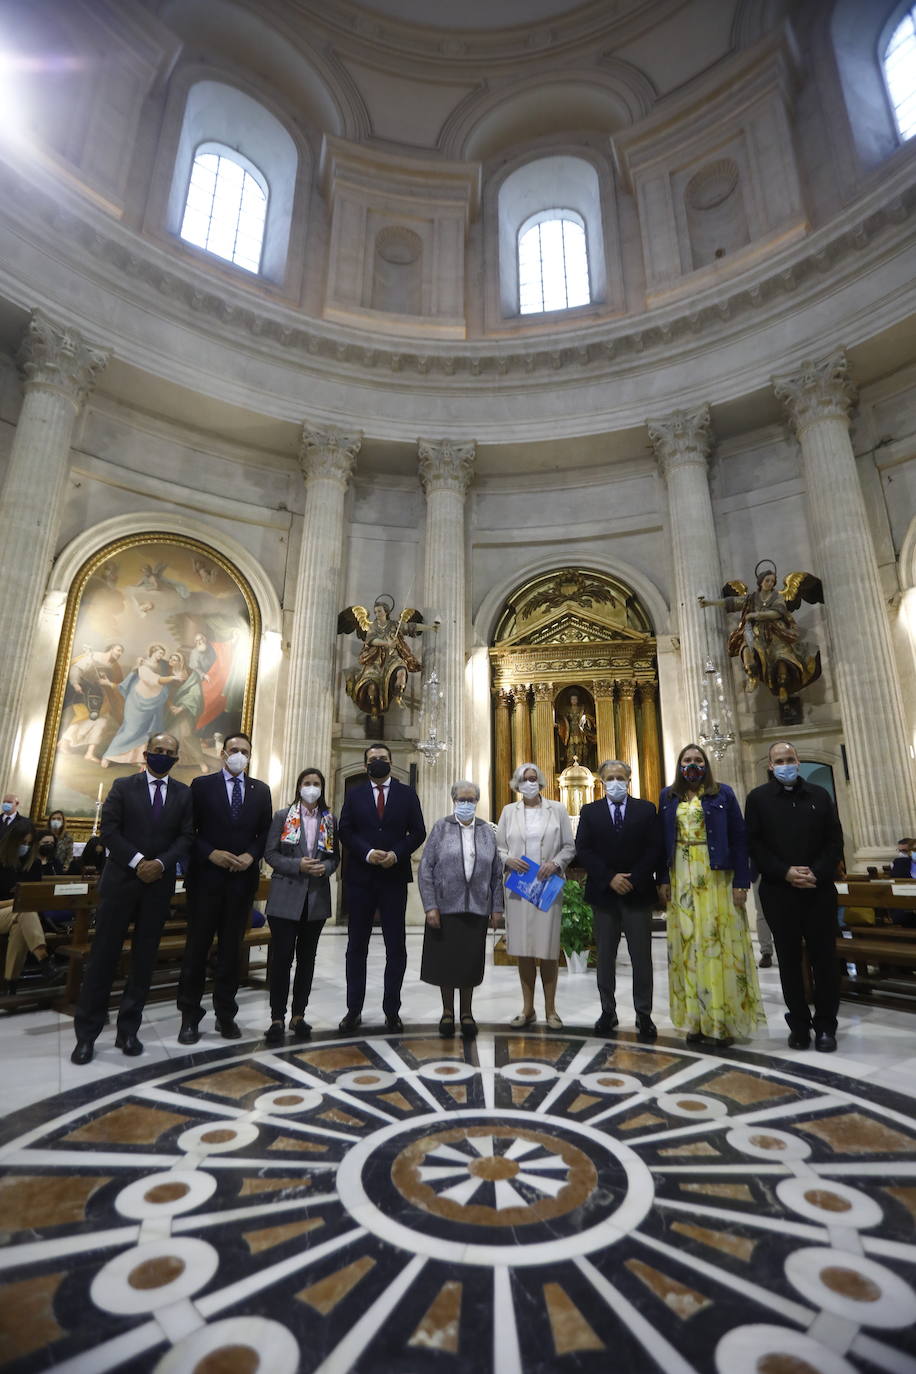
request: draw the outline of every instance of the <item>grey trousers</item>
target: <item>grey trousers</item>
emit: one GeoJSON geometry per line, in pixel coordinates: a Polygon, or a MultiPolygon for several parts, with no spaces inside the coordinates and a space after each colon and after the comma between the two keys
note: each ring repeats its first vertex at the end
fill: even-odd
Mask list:
{"type": "Polygon", "coordinates": [[[651,947],[651,910],[641,903],[610,893],[605,900],[610,904],[606,907],[593,908],[593,928],[597,949],[597,983],[603,1014],[616,1015],[616,960],[621,934],[625,935],[632,967],[633,1001],[636,1015],[651,1015],[653,996],[653,973],[651,947]]]}

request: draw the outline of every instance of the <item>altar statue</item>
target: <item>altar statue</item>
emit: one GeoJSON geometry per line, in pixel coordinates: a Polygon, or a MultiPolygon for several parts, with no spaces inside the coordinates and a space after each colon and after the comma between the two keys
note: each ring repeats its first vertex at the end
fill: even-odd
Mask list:
{"type": "Polygon", "coordinates": [[[374,601],[371,619],[365,607],[356,605],[345,608],[338,616],[337,634],[355,633],[363,642],[358,663],[346,676],[346,693],[363,713],[376,718],[387,712],[391,705],[402,706],[409,673],[419,672],[422,664],[405,641],[427,631],[438,629],[438,621],[426,626],[420,612],[413,608],[405,608],[397,619],[391,619],[395,601],[387,594],[382,594],[374,601]]]}
{"type": "Polygon", "coordinates": [[[590,768],[596,766],[596,745],[597,735],[595,721],[576,691],[570,691],[566,705],[558,708],[555,726],[560,744],[560,770],[572,765],[576,762],[590,768]]]}
{"type": "Polygon", "coordinates": [[[746,677],[745,691],[753,691],[762,682],[782,705],[821,676],[820,652],[816,647],[812,653],[802,639],[792,614],[803,600],[809,604],[824,603],[821,580],[807,572],[789,572],[781,589],[776,590],[777,570],[771,560],[761,560],[755,569],[756,590],[751,593],[744,582],[734,580],[724,585],[722,599],[714,600],[699,596],[700,606],[723,606],[726,611],[739,613],[739,622],[728,638],[728,651],[731,657],[740,657],[746,677]]]}

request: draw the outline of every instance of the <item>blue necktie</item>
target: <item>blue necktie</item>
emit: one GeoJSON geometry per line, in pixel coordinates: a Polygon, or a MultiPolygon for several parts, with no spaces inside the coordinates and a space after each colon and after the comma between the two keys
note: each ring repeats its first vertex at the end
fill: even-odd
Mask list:
{"type": "Polygon", "coordinates": [[[613,820],[614,828],[618,831],[622,829],[623,822],[622,811],[622,803],[614,803],[614,813],[613,820]]]}
{"type": "Polygon", "coordinates": [[[242,785],[240,777],[235,777],[233,784],[230,808],[231,817],[233,821],[237,821],[240,816],[243,802],[242,785]]]}

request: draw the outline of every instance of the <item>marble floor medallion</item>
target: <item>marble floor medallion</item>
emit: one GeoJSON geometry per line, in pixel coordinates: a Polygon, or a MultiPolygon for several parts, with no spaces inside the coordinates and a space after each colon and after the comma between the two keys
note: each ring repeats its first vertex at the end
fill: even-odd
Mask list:
{"type": "Polygon", "coordinates": [[[6,1119],[0,1141],[0,1369],[15,1371],[153,1371],[157,1374],[257,1374],[456,1371],[663,1371],[668,1374],[834,1374],[860,1370],[916,1374],[916,1126],[910,1100],[836,1076],[810,1057],[798,1065],[739,1051],[720,1056],[662,1040],[654,1043],[492,1031],[467,1045],[418,1033],[319,1039],[305,1046],[222,1048],[96,1082],[6,1119]]]}

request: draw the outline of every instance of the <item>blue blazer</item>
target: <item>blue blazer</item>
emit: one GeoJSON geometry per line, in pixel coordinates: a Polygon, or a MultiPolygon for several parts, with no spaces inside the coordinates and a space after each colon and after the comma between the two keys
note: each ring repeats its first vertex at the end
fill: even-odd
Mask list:
{"type": "MultiPolygon", "coordinates": [[[[712,796],[701,795],[701,803],[705,819],[710,865],[713,870],[728,870],[734,872],[733,887],[749,889],[751,878],[745,822],[733,789],[720,782],[718,793],[712,796]]],[[[659,876],[660,883],[668,883],[670,868],[673,862],[676,840],[676,813],[680,798],[669,788],[665,788],[661,795],[659,806],[664,835],[665,853],[669,872],[659,876]]]]}
{"type": "Polygon", "coordinates": [[[418,795],[412,788],[392,778],[383,819],[379,820],[377,813],[376,790],[368,783],[354,786],[346,793],[340,816],[339,827],[340,840],[347,851],[347,862],[344,872],[344,885],[346,889],[366,890],[380,884],[386,887],[404,886],[413,881],[409,856],[425,841],[426,832],[418,795]],[[395,852],[398,861],[388,869],[366,863],[366,855],[373,849],[395,852]]]}

